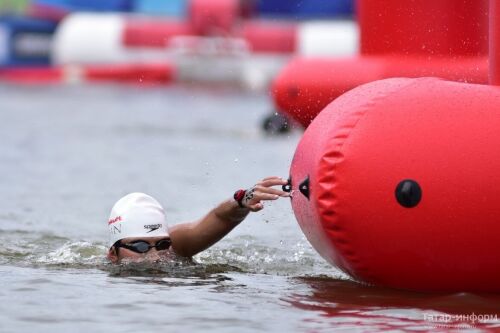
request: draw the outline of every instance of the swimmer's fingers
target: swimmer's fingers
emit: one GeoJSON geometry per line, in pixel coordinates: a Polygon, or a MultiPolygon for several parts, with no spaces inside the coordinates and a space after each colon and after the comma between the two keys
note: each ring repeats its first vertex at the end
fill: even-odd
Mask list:
{"type": "Polygon", "coordinates": [[[264,193],[254,192],[254,196],[247,204],[247,206],[251,211],[256,212],[261,210],[264,208],[264,204],[260,201],[269,201],[276,200],[281,197],[280,196],[276,194],[264,193]]]}
{"type": "Polygon", "coordinates": [[[256,201],[266,200],[267,201],[276,200],[281,197],[279,196],[281,195],[269,193],[255,192],[254,197],[253,199],[256,201]]]}
{"type": "Polygon", "coordinates": [[[265,207],[261,201],[270,201],[279,199],[281,197],[289,197],[290,193],[271,187],[273,186],[284,185],[288,183],[287,181],[279,177],[267,177],[245,192],[245,194],[242,200],[242,204],[249,209],[254,212],[261,210],[265,207]]]}
{"type": "Polygon", "coordinates": [[[255,212],[257,212],[263,209],[264,207],[265,206],[261,203],[257,203],[257,204],[247,206],[250,211],[255,212]]]}
{"type": "Polygon", "coordinates": [[[277,200],[281,196],[277,194],[267,193],[260,192],[254,188],[247,193],[243,201],[244,205],[250,209],[251,211],[255,212],[263,209],[264,207],[263,203],[260,201],[266,201],[277,200]]]}
{"type": "Polygon", "coordinates": [[[271,177],[266,177],[261,181],[276,180],[283,180],[283,178],[276,176],[269,176],[271,177]]]}
{"type": "Polygon", "coordinates": [[[290,194],[287,192],[277,189],[269,187],[265,187],[257,185],[257,186],[254,187],[256,191],[256,192],[277,195],[280,197],[289,197],[290,194]]]}
{"type": "Polygon", "coordinates": [[[256,184],[256,186],[269,187],[281,185],[285,185],[289,182],[279,177],[268,177],[264,179],[256,184]]]}
{"type": "Polygon", "coordinates": [[[288,181],[283,179],[279,177],[269,177],[264,179],[255,185],[255,188],[261,192],[268,193],[276,194],[282,197],[289,197],[291,193],[280,190],[271,188],[274,186],[278,186],[280,185],[282,186],[288,184],[288,181]]]}

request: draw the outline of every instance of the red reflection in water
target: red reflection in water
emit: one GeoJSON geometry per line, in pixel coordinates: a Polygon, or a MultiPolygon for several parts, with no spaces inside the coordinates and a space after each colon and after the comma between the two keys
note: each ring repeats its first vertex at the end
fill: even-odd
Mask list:
{"type": "Polygon", "coordinates": [[[487,331],[500,331],[500,294],[472,294],[468,293],[446,294],[430,294],[390,289],[364,285],[350,281],[327,278],[309,277],[295,279],[299,283],[303,283],[310,287],[310,293],[302,294],[293,294],[283,300],[295,307],[305,310],[317,312],[319,316],[307,320],[309,326],[314,323],[323,327],[327,324],[337,329],[357,328],[362,331],[383,330],[416,331],[426,331],[435,330],[444,332],[452,330],[470,331],[479,329],[487,331]]]}

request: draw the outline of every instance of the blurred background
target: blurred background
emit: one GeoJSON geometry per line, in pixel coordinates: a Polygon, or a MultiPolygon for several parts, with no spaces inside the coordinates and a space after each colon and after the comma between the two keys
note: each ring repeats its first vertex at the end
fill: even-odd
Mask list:
{"type": "MultiPolygon", "coordinates": [[[[273,80],[293,56],[325,56],[329,57],[350,56],[356,54],[359,48],[358,26],[353,20],[354,5],[352,0],[323,1],[319,0],[270,1],[258,0],[171,0],[167,1],[149,0],[115,0],[99,1],[61,0],[34,0],[30,1],[6,0],[0,6],[0,81],[28,84],[61,84],[91,82],[131,83],[141,85],[163,85],[179,83],[231,86],[247,90],[267,93],[273,80]]],[[[272,132],[285,131],[290,123],[282,114],[275,114],[273,106],[262,122],[265,129],[272,132]]]]}
{"type": "Polygon", "coordinates": [[[112,0],[104,1],[48,0],[17,1],[7,0],[0,5],[0,66],[4,68],[43,66],[45,70],[13,74],[4,70],[2,77],[11,80],[36,81],[61,81],[58,71],[72,72],[66,80],[87,80],[136,81],[140,79],[157,83],[192,81],[238,84],[247,88],[261,90],[266,88],[282,66],[293,55],[351,55],[357,50],[357,27],[352,21],[353,5],[351,0],[323,1],[317,0],[285,1],[229,0],[174,0],[166,1],[144,0],[112,0]],[[75,68],[79,69],[80,75],[75,74],[75,68]]]}

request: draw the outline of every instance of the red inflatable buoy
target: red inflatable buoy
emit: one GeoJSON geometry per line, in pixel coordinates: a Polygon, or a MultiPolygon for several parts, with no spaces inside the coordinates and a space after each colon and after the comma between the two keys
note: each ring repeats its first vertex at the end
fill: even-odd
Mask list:
{"type": "Polygon", "coordinates": [[[184,36],[195,36],[196,33],[192,27],[186,22],[163,19],[153,19],[149,18],[145,19],[139,18],[131,18],[126,20],[125,21],[122,36],[123,45],[126,47],[135,47],[139,48],[144,47],[152,47],[165,48],[169,45],[170,41],[173,37],[184,36]]]}
{"type": "Polygon", "coordinates": [[[240,4],[238,0],[213,0],[209,1],[203,0],[191,0],[190,2],[189,8],[191,24],[198,35],[221,35],[230,34],[234,26],[239,19],[240,9],[240,4]]]}
{"type": "Polygon", "coordinates": [[[344,93],[360,85],[381,79],[393,77],[418,77],[429,76],[445,78],[451,80],[465,82],[486,84],[488,80],[488,56],[478,57],[454,58],[444,58],[430,59],[423,57],[377,56],[340,59],[330,58],[296,58],[286,65],[274,81],[272,89],[275,103],[278,109],[284,111],[306,128],[322,109],[333,100],[344,93]]]}
{"type": "Polygon", "coordinates": [[[295,214],[307,238],[323,257],[358,280],[391,287],[423,291],[500,291],[500,232],[498,194],[500,183],[500,157],[496,150],[500,143],[500,87],[459,83],[429,78],[415,79],[390,79],[364,85],[345,94],[333,102],[311,123],[298,146],[291,166],[292,203],[295,214]]]}
{"type": "Polygon", "coordinates": [[[345,92],[358,86],[372,81],[394,77],[415,77],[430,76],[472,83],[487,83],[488,79],[487,57],[488,53],[488,0],[429,0],[411,1],[389,0],[357,0],[357,7],[360,30],[361,50],[357,57],[345,59],[325,58],[298,58],[288,63],[275,80],[272,91],[277,109],[286,113],[306,128],[309,124],[326,105],[345,92]]]}

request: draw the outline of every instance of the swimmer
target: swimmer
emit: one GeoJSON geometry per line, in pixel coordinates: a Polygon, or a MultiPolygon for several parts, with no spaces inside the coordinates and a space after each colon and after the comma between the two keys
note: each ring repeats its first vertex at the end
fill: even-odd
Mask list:
{"type": "Polygon", "coordinates": [[[278,177],[267,177],[248,190],[237,190],[232,198],[221,203],[202,218],[194,222],[177,224],[169,228],[166,223],[165,213],[161,205],[152,197],[142,193],[131,193],[119,200],[113,207],[108,221],[109,235],[109,250],[107,256],[112,263],[145,261],[152,262],[171,259],[177,256],[189,258],[215,244],[246,218],[250,212],[258,212],[264,208],[263,201],[277,200],[281,197],[289,197],[289,193],[272,187],[286,185],[287,181],[278,177]]]}

